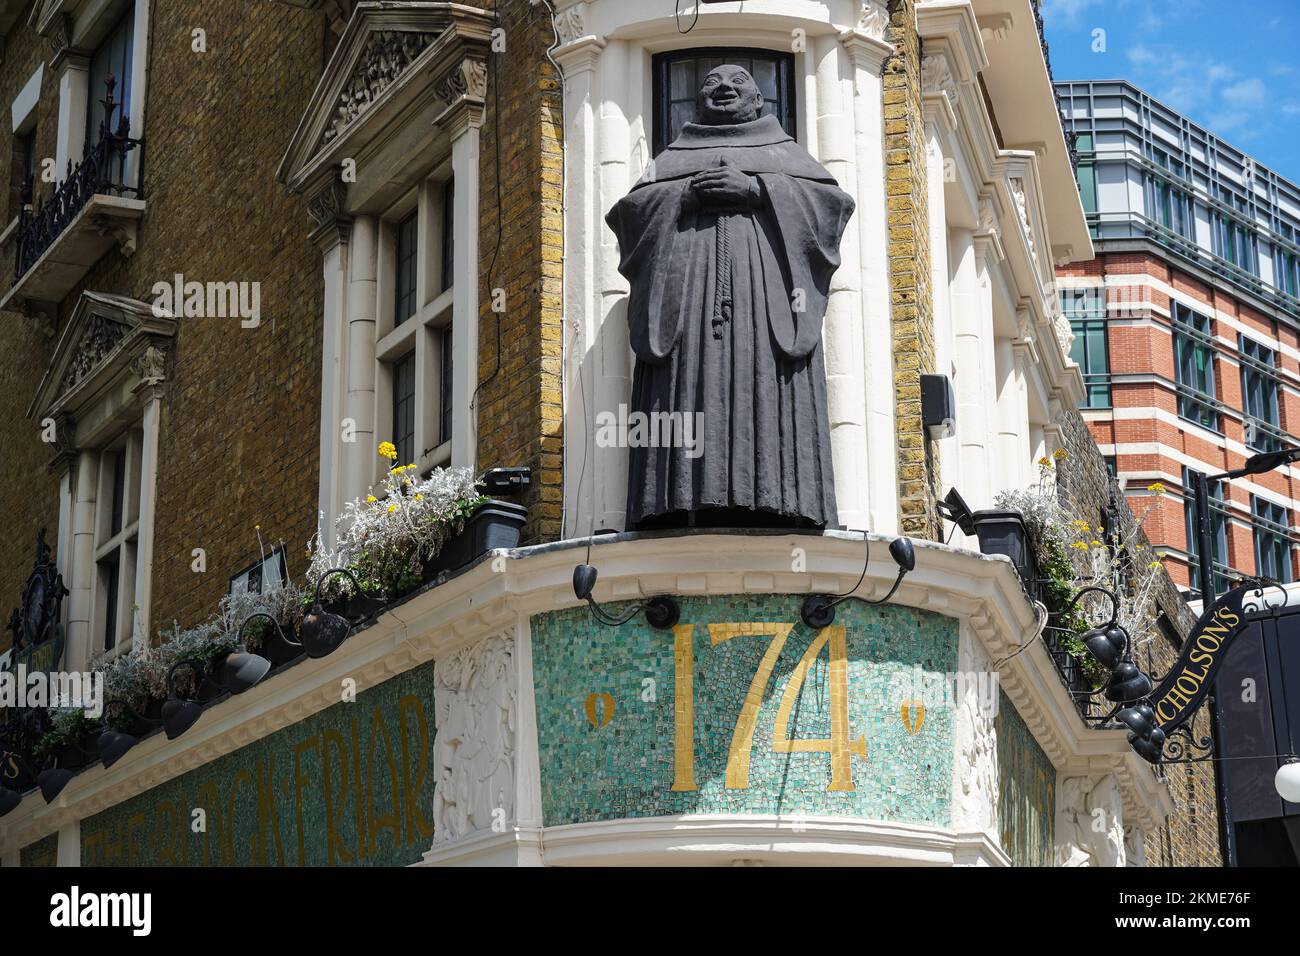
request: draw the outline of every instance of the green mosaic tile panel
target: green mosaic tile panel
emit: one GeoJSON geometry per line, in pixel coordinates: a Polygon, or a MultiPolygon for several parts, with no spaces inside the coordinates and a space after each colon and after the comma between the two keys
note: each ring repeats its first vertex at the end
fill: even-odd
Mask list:
{"type": "MultiPolygon", "coordinates": [[[[955,670],[958,628],[951,618],[898,606],[871,607],[852,599],[839,607],[836,624],[843,627],[844,708],[850,741],[865,736],[866,756],[848,755],[849,789],[832,791],[832,755],[824,749],[803,753],[777,747],[778,712],[805,653],[819,635],[799,623],[800,595],[746,595],[683,599],[682,625],[689,626],[694,717],[679,756],[675,634],[650,628],[642,615],[620,628],[604,627],[581,608],[543,614],[532,618],[533,653],[545,822],[547,826],[595,820],[691,813],[836,815],[946,825],[950,814],[952,759],[952,711],[942,707],[923,716],[910,712],[914,734],[905,724],[899,703],[912,683],[955,670]],[[735,636],[714,645],[708,625],[757,622],[793,625],[757,700],[747,781],[727,780],[732,742],[752,682],[773,640],[769,635],[735,636]],[[695,790],[673,789],[683,763],[694,776],[695,790]]],[[[829,639],[793,693],[785,740],[826,742],[831,736],[836,682],[829,639]]]]}
{"type": "Polygon", "coordinates": [[[25,847],[20,850],[20,867],[55,867],[57,863],[58,833],[47,835],[47,836],[25,847]]]}
{"type": "Polygon", "coordinates": [[[82,822],[82,865],[313,865],[405,865],[419,860],[432,843],[434,709],[432,664],[413,669],[358,695],[354,702],[342,702],[82,822]],[[194,833],[195,808],[206,813],[206,828],[194,833]]]}
{"type": "Polygon", "coordinates": [[[1053,856],[1055,808],[1055,768],[1005,693],[1000,693],[999,707],[995,722],[999,779],[998,819],[1002,847],[1016,866],[1051,866],[1053,856]]]}

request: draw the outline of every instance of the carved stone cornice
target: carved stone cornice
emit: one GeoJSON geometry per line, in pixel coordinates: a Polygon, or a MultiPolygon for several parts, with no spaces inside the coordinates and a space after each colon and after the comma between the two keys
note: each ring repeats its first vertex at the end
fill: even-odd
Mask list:
{"type": "Polygon", "coordinates": [[[883,41],[890,22],[890,15],[885,0],[862,0],[856,24],[856,28],[874,39],[883,41]]]}
{"type": "Polygon", "coordinates": [[[475,56],[466,56],[438,76],[433,85],[434,94],[447,103],[447,107],[435,120],[435,125],[444,130],[453,138],[459,135],[468,127],[478,127],[482,125],[487,87],[487,68],[485,60],[475,56]]]}
{"type": "Polygon", "coordinates": [[[135,387],[136,393],[159,386],[165,381],[168,352],[165,346],[152,342],[131,362],[130,371],[141,379],[135,387]]]}
{"type": "Polygon", "coordinates": [[[574,42],[580,38],[589,35],[586,24],[587,4],[584,0],[564,10],[557,13],[554,22],[556,35],[560,45],[565,45],[574,42]]]}
{"type": "Polygon", "coordinates": [[[76,440],[76,422],[69,415],[59,415],[53,419],[53,432],[49,444],[54,453],[49,465],[50,471],[60,475],[70,469],[75,462],[79,451],[76,440]]]}
{"type": "Polygon", "coordinates": [[[923,95],[943,95],[951,98],[956,96],[957,86],[947,55],[941,53],[933,53],[923,56],[920,76],[923,95]]]}
{"type": "Polygon", "coordinates": [[[312,194],[308,204],[308,213],[315,225],[310,238],[323,249],[328,249],[340,243],[346,243],[350,237],[352,218],[346,213],[347,185],[336,174],[329,179],[312,194]]]}

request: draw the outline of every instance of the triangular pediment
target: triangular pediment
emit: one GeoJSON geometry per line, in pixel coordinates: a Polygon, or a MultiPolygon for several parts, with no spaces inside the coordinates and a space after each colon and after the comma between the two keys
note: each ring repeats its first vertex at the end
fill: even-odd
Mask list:
{"type": "Polygon", "coordinates": [[[151,348],[156,352],[174,336],[176,323],[172,317],[155,315],[152,305],[135,299],[104,293],[84,291],[64,328],[29,411],[29,415],[38,419],[57,414],[74,413],[83,400],[98,393],[107,382],[123,374],[130,374],[132,366],[140,373],[141,360],[151,348]]]}
{"type": "Polygon", "coordinates": [[[344,155],[355,157],[360,151],[358,140],[404,114],[406,104],[422,96],[445,99],[443,76],[469,55],[485,56],[495,18],[491,12],[462,4],[441,2],[392,4],[376,2],[358,3],[321,77],[282,160],[277,177],[297,192],[324,167],[336,165],[344,155]]]}

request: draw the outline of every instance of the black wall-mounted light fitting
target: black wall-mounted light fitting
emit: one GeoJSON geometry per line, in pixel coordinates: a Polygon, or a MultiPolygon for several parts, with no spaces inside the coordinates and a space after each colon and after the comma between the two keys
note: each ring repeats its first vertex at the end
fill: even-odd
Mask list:
{"type": "Polygon", "coordinates": [[[622,626],[644,610],[648,624],[658,629],[670,629],[677,624],[680,618],[680,604],[674,597],[667,595],[656,595],[641,601],[624,611],[622,615],[614,616],[604,609],[592,596],[598,575],[597,569],[589,564],[581,564],[575,567],[573,574],[573,589],[577,599],[586,601],[594,618],[609,626],[622,626]]]}
{"type": "MultiPolygon", "coordinates": [[[[860,579],[850,591],[838,596],[822,594],[809,595],[802,604],[801,619],[806,626],[813,629],[819,629],[830,625],[835,620],[835,607],[853,595],[864,581],[869,561],[869,539],[864,532],[864,540],[867,550],[860,579]]],[[[863,601],[866,605],[884,604],[892,598],[904,577],[915,568],[915,547],[909,538],[899,537],[890,542],[889,551],[899,570],[891,588],[883,598],[863,601]]]]}
{"type": "Polygon", "coordinates": [[[937,507],[940,515],[958,526],[966,536],[975,536],[977,532],[975,523],[974,514],[957,490],[952,487],[937,507]]]}

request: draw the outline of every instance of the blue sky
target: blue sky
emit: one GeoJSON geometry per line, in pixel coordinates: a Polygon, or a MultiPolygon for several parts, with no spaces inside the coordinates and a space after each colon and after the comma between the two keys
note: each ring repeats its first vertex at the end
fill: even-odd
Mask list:
{"type": "Polygon", "coordinates": [[[1043,13],[1054,75],[1060,80],[1125,78],[1295,183],[1300,183],[1300,5],[1292,0],[1043,0],[1043,13]],[[1092,49],[1104,41],[1104,52],[1092,49]]]}

